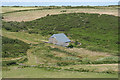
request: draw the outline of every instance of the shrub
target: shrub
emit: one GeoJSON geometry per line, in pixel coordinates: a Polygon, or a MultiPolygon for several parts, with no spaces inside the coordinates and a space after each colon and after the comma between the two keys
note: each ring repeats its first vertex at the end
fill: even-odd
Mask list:
{"type": "Polygon", "coordinates": [[[78,41],[74,41],[76,42],[73,44],[78,45],[78,41]]]}
{"type": "Polygon", "coordinates": [[[28,33],[31,34],[33,33],[38,34],[39,32],[38,31],[30,30],[29,29],[28,33]]]}
{"type": "Polygon", "coordinates": [[[73,45],[71,43],[66,47],[70,48],[73,48],[73,45]]]}
{"type": "Polygon", "coordinates": [[[15,60],[13,61],[2,61],[2,66],[8,66],[13,65],[17,65],[16,62],[18,61],[15,60]]]}
{"type": "Polygon", "coordinates": [[[49,14],[46,15],[49,16],[49,14]]]}
{"type": "Polygon", "coordinates": [[[4,19],[3,15],[2,18],[3,19],[4,19]]]}
{"type": "Polygon", "coordinates": [[[57,62],[57,65],[60,66],[66,66],[72,64],[76,64],[72,62],[57,62]]]}
{"type": "Polygon", "coordinates": [[[67,12],[67,10],[61,10],[63,11],[59,11],[62,12],[67,12]]]}

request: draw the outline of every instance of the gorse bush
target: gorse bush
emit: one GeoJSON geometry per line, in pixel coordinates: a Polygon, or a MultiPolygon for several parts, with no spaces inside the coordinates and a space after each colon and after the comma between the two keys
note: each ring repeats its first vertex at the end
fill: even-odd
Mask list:
{"type": "Polygon", "coordinates": [[[27,55],[26,54],[27,49],[29,49],[29,45],[26,43],[16,39],[11,39],[6,37],[2,37],[2,57],[19,57],[27,55]]]}
{"type": "Polygon", "coordinates": [[[6,22],[2,21],[2,28],[3,28],[9,31],[16,32],[20,31],[24,31],[28,29],[26,24],[24,23],[26,22],[11,22],[13,21],[10,22],[6,22]]]}
{"type": "Polygon", "coordinates": [[[12,60],[6,61],[2,61],[2,65],[5,66],[18,65],[19,63],[23,63],[27,61],[28,59],[25,57],[23,57],[17,60],[12,60]]]}
{"type": "Polygon", "coordinates": [[[73,48],[74,46],[70,43],[67,47],[69,48],[73,48]]]}
{"type": "Polygon", "coordinates": [[[8,66],[13,65],[17,65],[17,60],[13,60],[15,61],[2,61],[2,66],[8,66]]]}
{"type": "Polygon", "coordinates": [[[60,66],[65,66],[70,65],[74,65],[76,63],[70,62],[57,62],[57,65],[60,66]]]}

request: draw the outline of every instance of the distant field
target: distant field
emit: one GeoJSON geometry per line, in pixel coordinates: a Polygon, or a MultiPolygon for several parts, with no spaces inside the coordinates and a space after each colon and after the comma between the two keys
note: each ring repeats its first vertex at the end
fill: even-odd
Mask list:
{"type": "Polygon", "coordinates": [[[22,10],[34,9],[38,9],[34,7],[2,7],[2,13],[11,12],[11,11],[22,10]]]}
{"type": "MultiPolygon", "coordinates": [[[[30,21],[46,16],[48,14],[52,15],[56,14],[71,13],[91,13],[106,14],[118,16],[118,10],[115,8],[101,8],[95,9],[89,8],[91,9],[87,8],[70,8],[72,9],[68,8],[68,9],[61,8],[59,9],[48,9],[38,10],[28,11],[30,10],[26,11],[14,12],[2,15],[4,16],[4,19],[2,20],[9,21],[19,21],[17,22],[24,21],[30,21]]],[[[31,8],[33,7],[27,8],[20,8],[22,7],[18,8],[13,8],[7,9],[3,7],[3,12],[10,12],[10,9],[12,11],[19,10],[36,9],[35,7],[31,8]]]]}

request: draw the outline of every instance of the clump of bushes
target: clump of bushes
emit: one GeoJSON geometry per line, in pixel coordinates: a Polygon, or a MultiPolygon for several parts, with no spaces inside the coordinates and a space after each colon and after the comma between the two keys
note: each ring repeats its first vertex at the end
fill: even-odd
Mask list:
{"type": "Polygon", "coordinates": [[[2,66],[8,66],[13,65],[17,65],[17,60],[12,60],[14,61],[2,61],[2,66]]]}
{"type": "Polygon", "coordinates": [[[16,32],[28,30],[28,28],[25,22],[11,22],[13,21],[9,22],[6,22],[2,21],[2,28],[3,28],[9,31],[16,32]]]}
{"type": "Polygon", "coordinates": [[[88,69],[80,68],[78,69],[71,68],[67,69],[63,69],[68,71],[72,71],[85,72],[90,72],[90,70],[88,69]]]}
{"type": "Polygon", "coordinates": [[[25,56],[28,49],[29,49],[29,45],[26,43],[22,41],[15,39],[11,39],[6,37],[2,37],[2,56],[3,58],[8,57],[18,57],[25,56]]]}
{"type": "Polygon", "coordinates": [[[67,12],[67,10],[61,10],[63,11],[59,11],[62,12],[67,12]]]}
{"type": "Polygon", "coordinates": [[[74,46],[70,43],[67,47],[69,48],[73,48],[74,46]]]}
{"type": "Polygon", "coordinates": [[[2,18],[3,19],[4,19],[3,15],[2,18]]]}
{"type": "Polygon", "coordinates": [[[70,62],[57,62],[57,65],[60,66],[66,66],[72,64],[72,65],[76,63],[70,62]]]}
{"type": "Polygon", "coordinates": [[[29,30],[28,33],[30,34],[34,34],[32,33],[37,34],[40,32],[33,30],[29,30]]]}
{"type": "Polygon", "coordinates": [[[25,57],[24,57],[18,60],[12,60],[6,61],[2,61],[2,65],[4,66],[17,65],[20,63],[23,63],[29,60],[25,57]]]}

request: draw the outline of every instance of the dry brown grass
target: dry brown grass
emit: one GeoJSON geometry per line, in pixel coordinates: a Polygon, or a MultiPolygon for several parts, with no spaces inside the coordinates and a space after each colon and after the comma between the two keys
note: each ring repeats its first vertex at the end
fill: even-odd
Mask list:
{"type": "Polygon", "coordinates": [[[64,49],[69,52],[75,53],[79,56],[77,57],[81,57],[86,58],[84,57],[91,59],[92,60],[96,60],[96,59],[110,56],[113,56],[108,53],[103,52],[99,52],[87,50],[83,48],[78,48],[66,49],[68,48],[64,49]]]}
{"type": "Polygon", "coordinates": [[[103,14],[107,14],[111,15],[118,16],[118,10],[116,9],[52,9],[48,10],[42,10],[30,11],[18,12],[6,14],[2,15],[4,16],[4,19],[2,20],[9,21],[19,21],[17,22],[26,21],[30,21],[46,16],[48,14],[52,15],[56,14],[71,13],[94,13],[103,14]],[[66,12],[61,12],[62,10],[66,10],[66,12]]]}
{"type": "Polygon", "coordinates": [[[23,10],[34,9],[38,9],[34,7],[1,7],[2,11],[3,12],[0,12],[1,13],[9,12],[19,10],[23,10]]]}
{"type": "Polygon", "coordinates": [[[82,68],[87,69],[92,71],[93,70],[96,72],[102,72],[107,71],[111,71],[115,72],[113,71],[117,72],[118,70],[118,64],[85,64],[81,65],[71,65],[62,67],[62,69],[70,69],[71,68],[78,69],[82,68]]]}

